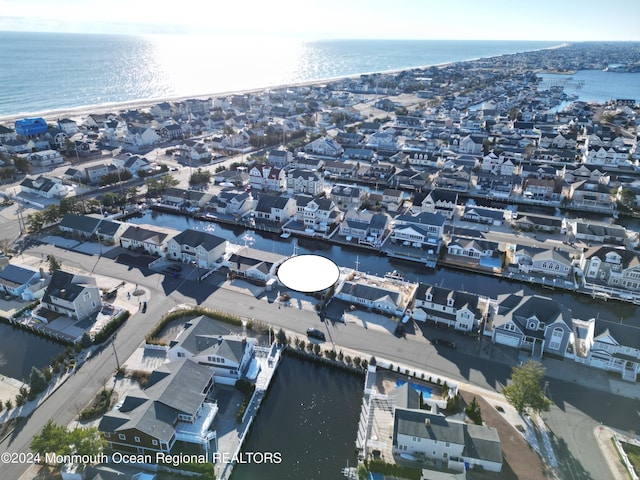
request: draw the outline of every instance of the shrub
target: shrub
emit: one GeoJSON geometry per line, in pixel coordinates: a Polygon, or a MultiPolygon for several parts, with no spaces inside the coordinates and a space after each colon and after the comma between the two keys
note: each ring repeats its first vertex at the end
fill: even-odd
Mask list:
{"type": "Polygon", "coordinates": [[[465,408],[465,412],[468,417],[477,425],[481,425],[483,424],[480,406],[477,402],[475,395],[469,405],[465,408]]]}

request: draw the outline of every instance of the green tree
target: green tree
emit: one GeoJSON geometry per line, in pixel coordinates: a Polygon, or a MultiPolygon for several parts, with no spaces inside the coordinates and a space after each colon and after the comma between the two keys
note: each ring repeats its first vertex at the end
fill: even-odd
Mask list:
{"type": "Polygon", "coordinates": [[[483,421],[482,420],[481,409],[477,401],[475,395],[469,405],[465,408],[465,412],[470,419],[477,425],[482,425],[483,421]]]}
{"type": "Polygon", "coordinates": [[[550,400],[546,398],[540,384],[543,377],[545,369],[542,364],[533,360],[530,360],[525,363],[512,369],[511,381],[508,386],[504,387],[502,392],[507,400],[516,410],[520,415],[529,409],[537,412],[548,411],[551,404],[550,400]]]}
{"type": "Polygon", "coordinates": [[[70,435],[68,431],[65,427],[57,425],[50,419],[43,428],[40,434],[35,435],[30,446],[32,451],[44,455],[49,452],[61,455],[67,455],[72,453],[70,435]]]}
{"type": "Polygon", "coordinates": [[[285,333],[283,329],[281,327],[278,331],[276,336],[278,345],[286,345],[287,341],[287,338],[285,333]]]}
{"type": "Polygon", "coordinates": [[[209,183],[211,175],[211,172],[207,170],[203,170],[199,167],[196,171],[191,174],[189,181],[190,184],[195,185],[200,185],[209,183]]]}
{"type": "Polygon", "coordinates": [[[70,442],[73,447],[74,453],[80,455],[95,456],[101,453],[105,445],[105,443],[100,433],[97,428],[93,427],[91,428],[77,428],[70,432],[70,442]]]}
{"type": "Polygon", "coordinates": [[[52,204],[47,207],[43,212],[44,224],[52,224],[58,221],[61,217],[60,213],[60,209],[58,205],[52,204]]]}
{"type": "Polygon", "coordinates": [[[30,379],[29,383],[31,391],[34,396],[42,392],[47,388],[48,384],[44,374],[41,370],[33,366],[30,373],[30,379]]]}
{"type": "Polygon", "coordinates": [[[27,216],[27,232],[33,234],[37,234],[41,232],[44,227],[45,221],[44,215],[40,212],[36,212],[27,216]]]}
{"type": "Polygon", "coordinates": [[[635,206],[636,202],[636,196],[634,192],[629,188],[622,188],[619,193],[620,202],[627,207],[631,207],[635,206]]]}
{"type": "Polygon", "coordinates": [[[67,197],[60,199],[59,206],[59,212],[61,217],[67,214],[82,213],[80,206],[77,199],[73,197],[67,197]]]}
{"type": "Polygon", "coordinates": [[[53,273],[61,268],[61,263],[56,259],[54,255],[50,255],[48,256],[49,268],[49,273],[53,274],[53,273]]]}
{"type": "Polygon", "coordinates": [[[13,157],[12,157],[14,165],[15,168],[20,171],[24,173],[29,173],[31,169],[31,165],[27,159],[26,157],[15,156],[13,157]]]}

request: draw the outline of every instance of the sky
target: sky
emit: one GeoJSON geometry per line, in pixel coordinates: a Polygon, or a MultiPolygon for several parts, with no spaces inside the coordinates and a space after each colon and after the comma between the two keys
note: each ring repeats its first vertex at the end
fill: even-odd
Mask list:
{"type": "Polygon", "coordinates": [[[640,41],[640,0],[620,0],[605,2],[598,0],[369,0],[180,0],[176,3],[153,0],[109,0],[101,2],[86,0],[0,0],[0,31],[28,31],[137,34],[205,33],[279,37],[307,40],[340,39],[433,39],[458,40],[622,41],[640,41]]]}

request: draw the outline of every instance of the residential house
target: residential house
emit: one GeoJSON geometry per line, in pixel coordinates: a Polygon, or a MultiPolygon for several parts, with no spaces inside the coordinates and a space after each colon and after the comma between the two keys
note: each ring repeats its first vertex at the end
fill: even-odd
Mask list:
{"type": "Polygon", "coordinates": [[[27,155],[27,159],[34,167],[38,167],[42,168],[57,165],[64,163],[64,159],[59,151],[53,150],[44,150],[42,151],[34,152],[27,155]]]}
{"type": "Polygon", "coordinates": [[[251,188],[261,191],[270,191],[281,192],[285,190],[287,185],[287,181],[286,172],[282,169],[266,164],[257,164],[249,169],[249,175],[251,188]]]}
{"type": "Polygon", "coordinates": [[[89,238],[94,235],[101,220],[101,218],[94,217],[87,215],[66,214],[62,219],[58,225],[59,230],[74,235],[85,238],[89,238]]]}
{"type": "Polygon", "coordinates": [[[28,301],[32,301],[37,298],[41,298],[44,293],[44,289],[50,277],[42,268],[35,270],[21,266],[12,264],[6,264],[0,268],[0,291],[15,297],[19,297],[23,300],[28,301]]]}
{"type": "Polygon", "coordinates": [[[169,238],[169,232],[157,226],[149,226],[153,228],[148,228],[138,225],[131,225],[120,235],[120,245],[124,248],[142,250],[150,254],[163,255],[164,249],[169,238]]]}
{"type": "Polygon", "coordinates": [[[345,161],[332,160],[328,160],[324,162],[324,166],[325,174],[330,176],[343,177],[349,177],[355,175],[357,167],[357,163],[353,162],[345,161]]]}
{"type": "Polygon", "coordinates": [[[84,168],[85,178],[87,182],[94,185],[99,183],[102,177],[106,175],[112,171],[112,169],[117,171],[117,167],[104,163],[93,165],[84,168]]]}
{"type": "Polygon", "coordinates": [[[288,195],[307,194],[314,196],[318,195],[324,191],[324,178],[320,173],[309,170],[295,168],[286,172],[286,187],[288,195]]]}
{"type": "Polygon", "coordinates": [[[208,232],[190,229],[186,229],[167,241],[168,258],[186,263],[191,263],[196,265],[200,268],[210,269],[220,262],[225,253],[226,249],[227,241],[208,232]]]}
{"type": "Polygon", "coordinates": [[[565,221],[563,218],[547,215],[528,213],[518,214],[518,217],[512,221],[513,226],[524,230],[531,231],[536,230],[551,233],[566,233],[565,221]]]}
{"type": "Polygon", "coordinates": [[[122,136],[120,139],[121,142],[136,149],[138,149],[151,146],[160,142],[162,137],[151,127],[139,126],[135,126],[132,124],[127,124],[122,130],[122,136]]]}
{"type": "Polygon", "coordinates": [[[485,258],[490,258],[499,256],[499,243],[478,238],[466,237],[456,235],[452,235],[449,243],[447,246],[447,251],[448,255],[460,256],[478,259],[485,258]]]}
{"type": "Polygon", "coordinates": [[[491,225],[502,225],[505,217],[505,210],[501,209],[482,207],[466,204],[464,210],[462,219],[466,221],[491,225]]]}
{"type": "Polygon", "coordinates": [[[547,200],[556,201],[561,200],[562,194],[562,181],[558,178],[544,178],[526,177],[522,183],[522,195],[525,199],[529,199],[543,201],[547,200]]]}
{"type": "Polygon", "coordinates": [[[399,211],[403,203],[404,194],[401,190],[393,189],[384,189],[382,196],[381,205],[385,207],[388,211],[393,212],[399,211]]]}
{"type": "Polygon", "coordinates": [[[171,363],[185,358],[195,364],[206,366],[213,370],[214,378],[217,383],[233,384],[244,376],[253,358],[255,340],[235,335],[220,335],[220,330],[215,321],[208,317],[202,315],[188,321],[185,325],[184,330],[178,338],[170,343],[167,356],[171,363]]]}
{"type": "Polygon", "coordinates": [[[483,324],[490,312],[491,300],[487,297],[463,291],[458,291],[436,286],[420,283],[418,287],[415,298],[414,308],[412,318],[421,321],[429,320],[437,324],[442,323],[457,330],[468,332],[476,330],[483,324]]]}
{"type": "Polygon", "coordinates": [[[191,190],[174,187],[169,187],[162,193],[162,203],[166,205],[172,205],[178,207],[203,209],[212,198],[214,196],[210,193],[198,190],[191,190]]]}
{"type": "Polygon", "coordinates": [[[620,245],[624,244],[627,235],[625,227],[579,219],[568,221],[570,231],[576,240],[580,240],[589,243],[609,244],[620,245]]]}
{"type": "Polygon", "coordinates": [[[223,191],[209,202],[217,213],[222,213],[227,215],[242,216],[251,211],[254,207],[254,198],[250,192],[223,191]]]}
{"type": "Polygon", "coordinates": [[[95,230],[95,234],[99,242],[105,242],[114,244],[119,242],[120,236],[128,228],[128,224],[125,222],[121,222],[102,219],[98,225],[97,229],[95,230]]]}
{"type": "MultiPolygon", "coordinates": [[[[101,307],[101,299],[100,292],[95,278],[90,276],[71,273],[63,270],[56,270],[52,275],[41,302],[40,307],[78,320],[82,320],[98,312],[101,307]]],[[[43,320],[42,316],[37,317],[43,320]]]]}
{"type": "Polygon", "coordinates": [[[333,225],[339,224],[343,217],[343,213],[335,204],[332,200],[324,197],[318,197],[314,198],[308,195],[296,195],[294,198],[296,202],[296,220],[303,225],[305,230],[310,229],[316,232],[328,233],[333,225]]]}
{"type": "Polygon", "coordinates": [[[357,239],[361,242],[367,243],[373,245],[379,245],[382,241],[388,231],[390,224],[390,217],[386,213],[378,212],[378,213],[366,210],[361,210],[354,208],[346,212],[344,219],[340,225],[339,233],[349,241],[353,238],[357,239]]]}
{"type": "Polygon", "coordinates": [[[549,279],[554,278],[558,278],[566,279],[573,272],[573,261],[568,252],[557,248],[540,248],[525,246],[527,247],[516,247],[513,254],[513,261],[518,267],[518,272],[529,273],[534,273],[547,276],[549,279]]]}
{"type": "Polygon", "coordinates": [[[416,192],[412,200],[411,213],[416,214],[421,212],[438,213],[442,215],[445,219],[452,219],[457,205],[458,193],[451,191],[435,189],[428,189],[430,190],[416,192]]]}
{"type": "Polygon", "coordinates": [[[79,127],[75,121],[68,118],[58,119],[57,124],[58,128],[66,134],[66,135],[71,136],[79,132],[79,127]]]}
{"type": "Polygon", "coordinates": [[[394,453],[429,459],[440,462],[450,470],[464,471],[468,468],[478,467],[489,472],[501,472],[503,459],[499,436],[495,428],[482,425],[467,424],[462,420],[456,420],[422,410],[405,409],[396,407],[393,412],[393,428],[392,441],[394,453]]]}
{"type": "Polygon", "coordinates": [[[462,166],[449,169],[443,169],[437,172],[432,181],[433,188],[440,189],[464,192],[469,191],[471,186],[471,171],[465,167],[462,166]]]}
{"type": "Polygon", "coordinates": [[[272,165],[278,168],[283,168],[293,162],[293,153],[283,149],[272,149],[267,152],[266,160],[268,164],[272,165]]]}
{"type": "Polygon", "coordinates": [[[341,145],[331,138],[325,137],[321,137],[304,146],[305,153],[325,157],[338,158],[344,151],[341,145]]]}
{"type": "Polygon", "coordinates": [[[245,246],[234,252],[224,264],[228,268],[230,272],[241,277],[266,284],[277,281],[276,273],[279,266],[288,257],[274,253],[258,250],[245,246]]]}
{"type": "Polygon", "coordinates": [[[570,184],[567,193],[567,197],[571,199],[572,205],[580,207],[588,207],[600,210],[610,211],[615,209],[615,196],[611,193],[611,188],[604,184],[583,180],[570,184]]]}
{"type": "Polygon", "coordinates": [[[145,158],[137,155],[132,155],[128,153],[114,156],[112,162],[118,169],[122,170],[126,170],[135,175],[140,170],[147,171],[151,170],[152,166],[150,162],[145,158]]]}
{"type": "Polygon", "coordinates": [[[634,326],[621,323],[602,320],[598,318],[592,318],[586,321],[574,319],[574,361],[619,374],[622,379],[631,382],[637,382],[640,371],[640,339],[634,326]]]}
{"type": "Polygon", "coordinates": [[[353,275],[348,277],[339,284],[335,292],[335,297],[344,301],[374,309],[383,313],[400,316],[404,315],[404,313],[415,292],[417,285],[403,282],[392,282],[385,279],[376,278],[367,276],[363,277],[353,275]]]}
{"type": "Polygon", "coordinates": [[[259,195],[257,204],[254,209],[255,215],[255,219],[259,219],[264,220],[281,223],[285,222],[295,215],[296,211],[296,203],[294,199],[290,198],[267,194],[264,193],[259,195]]]}
{"type": "Polygon", "coordinates": [[[526,295],[521,291],[519,292],[499,295],[497,301],[497,311],[490,319],[484,333],[491,336],[493,342],[516,348],[527,349],[535,356],[540,357],[546,352],[561,357],[565,357],[572,339],[572,321],[571,312],[561,303],[546,297],[526,295]]]}
{"type": "Polygon", "coordinates": [[[21,192],[28,194],[45,198],[62,198],[68,194],[68,189],[62,182],[60,179],[47,177],[41,175],[34,179],[35,178],[28,177],[24,178],[20,185],[21,192]]]}
{"type": "Polygon", "coordinates": [[[213,177],[215,182],[219,184],[225,183],[229,184],[229,183],[239,188],[248,186],[250,180],[249,175],[246,171],[242,170],[226,170],[219,172],[215,173],[213,177]]]}
{"type": "Polygon", "coordinates": [[[392,230],[390,238],[393,243],[401,243],[406,246],[410,245],[417,248],[429,247],[434,248],[438,248],[444,229],[445,218],[439,213],[422,212],[416,215],[403,214],[395,217],[392,226],[392,230]]]}
{"type": "Polygon", "coordinates": [[[212,402],[214,383],[210,367],[184,360],[163,365],[151,373],[144,388],[134,389],[127,393],[120,407],[107,412],[99,422],[98,427],[109,449],[128,454],[145,455],[169,454],[177,441],[195,445],[206,455],[215,447],[216,432],[210,429],[218,411],[217,405],[212,402]]]}
{"type": "Polygon", "coordinates": [[[624,247],[604,246],[593,246],[582,253],[580,260],[580,267],[584,273],[584,285],[585,289],[601,290],[606,287],[606,291],[616,290],[624,295],[629,291],[634,292],[640,291],[640,254],[624,247]]]}
{"type": "Polygon", "coordinates": [[[340,184],[336,184],[331,188],[330,197],[336,204],[348,206],[351,205],[359,205],[365,196],[366,194],[365,190],[358,187],[340,184]]]}

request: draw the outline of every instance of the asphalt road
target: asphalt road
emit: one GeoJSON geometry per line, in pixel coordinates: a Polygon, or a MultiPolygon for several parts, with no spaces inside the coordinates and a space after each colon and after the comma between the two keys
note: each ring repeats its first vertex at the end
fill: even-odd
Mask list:
{"type": "MultiPolygon", "coordinates": [[[[115,351],[120,362],[128,358],[144,339],[145,335],[166,311],[177,304],[198,304],[220,310],[233,312],[302,334],[310,327],[322,328],[327,334],[327,343],[361,351],[368,355],[383,356],[391,361],[416,366],[444,376],[496,390],[506,383],[516,359],[505,354],[499,349],[489,358],[479,358],[474,354],[480,349],[496,347],[484,341],[461,337],[456,350],[432,345],[420,331],[400,339],[387,332],[352,324],[324,322],[313,312],[290,307],[280,308],[239,292],[221,288],[211,283],[172,278],[156,273],[110,260],[63,250],[51,245],[41,245],[28,250],[35,255],[53,253],[61,263],[140,285],[149,292],[148,311],[144,314],[135,312],[119,331],[113,344],[109,344],[97,355],[86,363],[25,422],[0,445],[0,451],[28,452],[31,440],[50,418],[62,425],[70,424],[79,412],[108,381],[116,367],[115,351]]],[[[562,470],[568,478],[608,478],[608,470],[594,437],[593,429],[601,423],[624,430],[640,431],[640,417],[636,402],[566,382],[549,378],[549,394],[555,405],[546,417],[557,447],[562,453],[562,470]]],[[[19,478],[28,465],[3,465],[2,478],[19,478]]]]}

